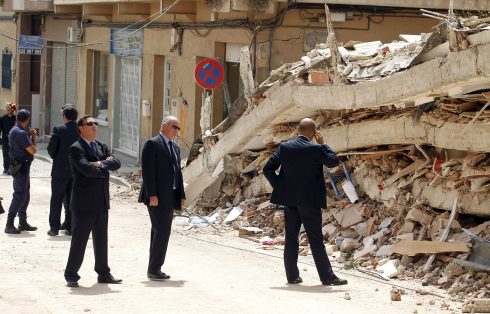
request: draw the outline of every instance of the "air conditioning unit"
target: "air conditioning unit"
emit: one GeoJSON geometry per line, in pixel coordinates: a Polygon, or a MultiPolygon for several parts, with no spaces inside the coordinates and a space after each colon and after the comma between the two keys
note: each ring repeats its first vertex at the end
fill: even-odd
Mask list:
{"type": "Polygon", "coordinates": [[[68,27],[67,30],[67,42],[72,43],[79,43],[81,40],[81,30],[80,28],[72,27],[68,27]]]}

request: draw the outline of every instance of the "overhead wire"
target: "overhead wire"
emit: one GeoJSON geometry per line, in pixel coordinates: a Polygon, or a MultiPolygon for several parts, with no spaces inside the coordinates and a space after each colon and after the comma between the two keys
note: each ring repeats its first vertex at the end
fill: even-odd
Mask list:
{"type": "MultiPolygon", "coordinates": [[[[172,8],[182,0],[175,0],[174,2],[165,8],[154,13],[149,16],[115,31],[110,34],[97,39],[93,41],[87,43],[77,44],[68,45],[64,47],[48,45],[43,44],[41,45],[30,43],[33,47],[56,49],[60,49],[81,48],[89,46],[98,45],[105,43],[107,38],[109,38],[109,42],[116,42],[121,41],[125,38],[129,37],[141,30],[148,27],[150,25],[156,20],[168,12],[172,8]],[[130,33],[117,36],[117,40],[111,39],[111,36],[116,39],[116,35],[129,29],[133,29],[130,33]],[[133,30],[134,27],[141,24],[141,22],[145,24],[138,28],[133,30]],[[150,21],[145,23],[149,19],[151,19],[150,21]]],[[[3,31],[5,30],[0,29],[0,35],[8,38],[20,43],[21,42],[25,43],[25,42],[17,38],[15,34],[10,33],[3,31]]],[[[45,39],[48,41],[57,41],[53,40],[45,39]]],[[[67,42],[64,43],[68,44],[67,42]]]]}

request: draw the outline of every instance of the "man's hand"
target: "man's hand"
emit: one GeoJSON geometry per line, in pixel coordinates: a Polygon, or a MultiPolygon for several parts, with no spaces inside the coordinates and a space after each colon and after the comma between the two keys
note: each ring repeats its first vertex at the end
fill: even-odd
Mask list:
{"type": "Polygon", "coordinates": [[[181,199],[181,208],[184,208],[185,199],[181,199]]]}
{"type": "Polygon", "coordinates": [[[105,159],[108,160],[112,160],[115,158],[113,156],[109,156],[105,159]]]}
{"type": "Polygon", "coordinates": [[[315,131],[314,137],[317,143],[323,145],[324,143],[323,135],[318,131],[315,131]]]}
{"type": "Polygon", "coordinates": [[[150,199],[149,206],[158,206],[158,197],[156,196],[151,196],[150,199]]]}
{"type": "Polygon", "coordinates": [[[33,137],[37,137],[37,133],[36,129],[30,128],[29,131],[30,131],[30,135],[33,137]]]}
{"type": "Polygon", "coordinates": [[[97,168],[102,168],[103,166],[101,162],[99,161],[95,161],[97,162],[91,162],[92,166],[93,165],[97,168]]]}

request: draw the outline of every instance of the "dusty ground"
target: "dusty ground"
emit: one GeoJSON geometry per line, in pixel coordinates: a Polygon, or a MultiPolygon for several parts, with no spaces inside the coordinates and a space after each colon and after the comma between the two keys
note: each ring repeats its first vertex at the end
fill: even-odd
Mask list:
{"type": "MultiPolygon", "coordinates": [[[[185,233],[182,227],[174,227],[167,256],[167,260],[163,270],[173,276],[168,282],[149,282],[146,277],[149,237],[149,220],[146,208],[133,199],[128,200],[115,196],[112,202],[109,226],[109,262],[114,275],[124,280],[123,285],[109,285],[97,284],[91,241],[88,247],[84,263],[81,270],[80,288],[67,288],[63,277],[70,241],[69,236],[47,237],[50,189],[49,164],[35,159],[32,174],[31,204],[28,210],[30,224],[38,225],[39,231],[14,236],[3,233],[6,215],[0,215],[0,313],[76,313],[80,312],[109,313],[291,313],[411,313],[461,312],[459,303],[452,303],[444,292],[422,287],[438,295],[419,295],[415,291],[422,288],[420,283],[399,281],[379,282],[359,272],[336,269],[338,275],[349,280],[349,285],[341,287],[322,287],[310,257],[301,257],[300,268],[304,283],[300,285],[286,285],[280,250],[265,251],[253,242],[236,237],[234,233],[217,234],[209,227],[185,233]],[[390,291],[392,283],[404,287],[406,292],[401,302],[390,302],[390,291]],[[344,299],[346,293],[350,294],[351,300],[344,299]],[[451,310],[442,309],[445,302],[451,310]]],[[[0,176],[0,195],[4,198],[3,205],[7,208],[10,203],[12,191],[11,177],[0,176]]],[[[112,185],[111,190],[114,194],[125,189],[112,185]]]]}

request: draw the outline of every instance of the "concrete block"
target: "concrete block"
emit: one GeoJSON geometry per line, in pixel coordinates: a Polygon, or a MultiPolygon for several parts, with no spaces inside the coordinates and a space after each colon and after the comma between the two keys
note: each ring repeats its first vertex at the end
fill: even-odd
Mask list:
{"type": "Polygon", "coordinates": [[[428,226],[432,221],[434,217],[417,208],[413,208],[408,212],[406,216],[406,220],[417,222],[424,226],[428,226]]]}
{"type": "Polygon", "coordinates": [[[340,245],[340,251],[343,252],[350,252],[354,250],[359,244],[358,240],[352,239],[347,238],[343,240],[340,245]]]}
{"type": "Polygon", "coordinates": [[[392,278],[398,275],[399,273],[397,267],[397,266],[393,260],[391,260],[380,266],[375,270],[381,273],[385,276],[389,278],[392,278]]]}

